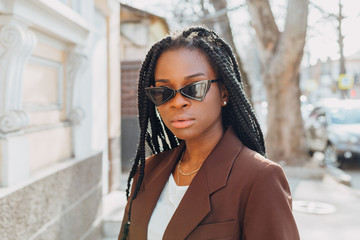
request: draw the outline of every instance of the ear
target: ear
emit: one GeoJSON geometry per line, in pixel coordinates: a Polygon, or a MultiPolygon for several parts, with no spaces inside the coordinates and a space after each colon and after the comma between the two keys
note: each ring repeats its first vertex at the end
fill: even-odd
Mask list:
{"type": "Polygon", "coordinates": [[[218,84],[220,85],[220,93],[221,95],[222,103],[221,103],[223,107],[226,106],[229,100],[229,97],[228,92],[224,84],[220,83],[222,84],[218,84]]]}

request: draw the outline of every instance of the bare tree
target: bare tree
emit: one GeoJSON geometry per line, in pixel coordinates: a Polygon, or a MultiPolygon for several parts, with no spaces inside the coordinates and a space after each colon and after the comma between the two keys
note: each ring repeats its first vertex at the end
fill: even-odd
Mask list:
{"type": "Polygon", "coordinates": [[[289,164],[302,165],[307,158],[306,155],[303,123],[301,115],[300,106],[299,69],[304,49],[307,25],[308,7],[308,0],[288,0],[284,31],[280,32],[275,20],[268,0],[246,0],[251,17],[251,23],[255,30],[258,41],[258,47],[261,55],[262,73],[266,89],[268,104],[268,110],[267,125],[268,129],[266,138],[268,157],[276,161],[284,161],[289,164]]]}
{"type": "Polygon", "coordinates": [[[341,74],[345,74],[346,72],[345,62],[344,51],[344,36],[342,31],[343,29],[343,21],[346,17],[343,14],[343,7],[342,0],[338,0],[338,14],[326,12],[324,9],[317,5],[316,4],[315,2],[311,2],[311,6],[312,6],[320,12],[325,20],[330,21],[328,20],[337,22],[337,28],[338,42],[340,58],[340,66],[339,73],[341,74]]]}

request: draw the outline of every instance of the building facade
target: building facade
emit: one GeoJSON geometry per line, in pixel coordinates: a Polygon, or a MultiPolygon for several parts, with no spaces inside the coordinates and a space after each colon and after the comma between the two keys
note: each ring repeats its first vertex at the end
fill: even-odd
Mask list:
{"type": "Polygon", "coordinates": [[[101,239],[102,203],[103,196],[120,185],[120,67],[119,54],[120,4],[115,0],[0,0],[0,240],[37,239],[101,239]]]}
{"type": "Polygon", "coordinates": [[[345,77],[349,77],[352,83],[345,89],[341,89],[341,83],[340,85],[339,80],[343,74],[340,74],[340,63],[339,59],[331,60],[333,59],[328,59],[323,62],[319,60],[315,65],[305,68],[301,69],[301,87],[304,94],[308,96],[309,100],[314,103],[319,100],[323,98],[347,98],[360,99],[360,50],[354,54],[346,57],[345,58],[345,66],[346,72],[345,77]]]}

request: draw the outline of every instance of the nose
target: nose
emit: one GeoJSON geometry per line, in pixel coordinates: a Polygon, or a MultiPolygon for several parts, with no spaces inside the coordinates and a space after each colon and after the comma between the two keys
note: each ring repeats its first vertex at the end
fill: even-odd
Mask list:
{"type": "Polygon", "coordinates": [[[190,105],[191,103],[189,99],[183,96],[180,92],[176,92],[174,98],[170,100],[170,104],[171,108],[175,108],[177,109],[184,108],[190,105]]]}

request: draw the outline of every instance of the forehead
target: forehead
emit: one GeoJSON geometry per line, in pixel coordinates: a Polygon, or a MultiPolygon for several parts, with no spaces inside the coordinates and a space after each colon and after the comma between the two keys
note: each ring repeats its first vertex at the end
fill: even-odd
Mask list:
{"type": "Polygon", "coordinates": [[[161,54],[157,62],[155,69],[155,79],[162,78],[180,78],[201,72],[208,77],[215,77],[215,72],[210,62],[205,54],[201,50],[195,49],[179,48],[181,49],[174,49],[168,50],[161,54]]]}

